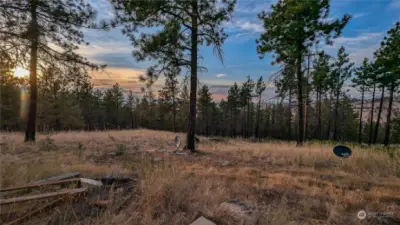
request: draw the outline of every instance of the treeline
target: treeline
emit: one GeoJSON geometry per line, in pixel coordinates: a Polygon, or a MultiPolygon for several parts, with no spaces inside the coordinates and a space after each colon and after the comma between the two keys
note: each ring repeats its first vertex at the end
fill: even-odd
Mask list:
{"type": "Polygon", "coordinates": [[[5,130],[21,130],[26,119],[25,141],[35,141],[35,131],[75,129],[119,129],[143,127],[187,132],[187,148],[195,152],[194,134],[254,137],[270,137],[290,140],[295,139],[300,147],[305,139],[316,139],[366,142],[369,144],[399,142],[399,123],[393,108],[394,95],[400,90],[400,22],[389,30],[374,55],[373,59],[366,60],[359,68],[355,68],[343,46],[333,57],[321,50],[327,45],[332,45],[351,19],[351,14],[334,20],[330,20],[330,0],[299,1],[295,0],[280,0],[271,6],[269,11],[261,11],[257,16],[263,24],[263,30],[257,41],[257,51],[260,57],[270,54],[273,64],[281,66],[275,81],[279,100],[265,104],[261,98],[265,88],[262,78],[254,82],[249,77],[245,83],[232,85],[226,100],[215,104],[207,86],[198,87],[197,72],[205,69],[198,63],[200,46],[213,47],[213,52],[218,59],[223,60],[223,44],[228,36],[224,31],[224,24],[231,21],[236,4],[235,0],[142,1],[130,0],[110,0],[115,18],[109,21],[97,21],[95,11],[88,0],[20,0],[18,1],[0,1],[0,59],[1,85],[1,128],[5,130]],[[137,98],[130,92],[124,93],[118,85],[106,90],[97,90],[91,85],[87,69],[102,69],[105,65],[96,65],[75,53],[86,42],[83,31],[87,29],[108,30],[118,25],[133,47],[133,57],[138,61],[149,61],[153,62],[142,79],[147,84],[143,98],[137,98]],[[361,108],[358,115],[353,109],[344,87],[350,81],[361,92],[361,108]],[[366,93],[372,94],[372,103],[381,98],[376,120],[372,106],[368,122],[363,122],[364,102],[366,93]],[[16,66],[30,68],[29,82],[13,77],[11,72],[16,66]],[[165,76],[167,82],[158,95],[152,94],[151,87],[159,76],[165,76]],[[179,89],[176,77],[184,72],[190,73],[189,82],[179,89]],[[388,96],[388,107],[384,109],[383,100],[388,96]],[[157,27],[157,33],[149,28],[157,27]],[[385,124],[380,122],[385,116],[385,124]]]}
{"type": "MultiPolygon", "coordinates": [[[[76,80],[64,80],[49,67],[39,80],[38,85],[38,101],[37,128],[40,132],[78,130],[83,129],[89,131],[97,130],[146,128],[182,132],[186,131],[190,98],[188,86],[185,82],[179,83],[176,77],[168,77],[163,88],[156,93],[151,92],[151,88],[145,88],[142,98],[137,96],[130,90],[126,91],[117,84],[106,90],[94,89],[86,73],[82,73],[76,80]]],[[[298,134],[296,107],[296,101],[284,94],[281,84],[283,79],[276,79],[277,95],[273,101],[263,102],[262,95],[266,85],[261,76],[256,82],[249,77],[244,83],[231,86],[227,98],[217,103],[212,98],[212,94],[207,85],[202,85],[198,91],[197,112],[197,125],[196,133],[208,136],[237,136],[259,138],[268,138],[288,140],[295,140],[298,134]]],[[[383,143],[385,136],[385,127],[383,123],[377,123],[376,118],[372,123],[368,122],[362,125],[361,138],[358,133],[360,114],[354,110],[354,106],[345,91],[341,91],[338,104],[336,130],[334,129],[336,99],[327,97],[310,98],[307,110],[306,139],[333,140],[335,131],[337,141],[358,141],[360,137],[362,142],[369,143],[371,127],[373,134],[377,128],[377,135],[370,137],[377,143],[383,143]]],[[[2,105],[0,125],[2,130],[13,131],[21,131],[25,129],[26,110],[22,107],[26,104],[26,80],[14,77],[10,72],[1,78],[1,97],[2,105]]],[[[396,117],[392,121],[391,143],[400,143],[400,117],[396,117]]],[[[318,96],[317,88],[310,81],[310,96],[318,96]]],[[[317,62],[311,76],[319,76],[317,62]]],[[[371,113],[369,109],[363,109],[364,113],[371,113]]]]}

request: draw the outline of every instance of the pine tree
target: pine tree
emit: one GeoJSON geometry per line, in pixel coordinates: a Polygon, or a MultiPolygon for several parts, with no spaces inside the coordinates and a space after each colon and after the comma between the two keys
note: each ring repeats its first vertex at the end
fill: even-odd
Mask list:
{"type": "Polygon", "coordinates": [[[125,104],[126,109],[130,119],[130,128],[133,129],[135,128],[134,114],[135,102],[135,97],[132,90],[130,90],[128,91],[127,100],[125,104]]]}
{"type": "Polygon", "coordinates": [[[212,94],[211,94],[207,85],[202,85],[198,93],[198,103],[199,116],[198,120],[202,126],[202,133],[205,135],[209,135],[211,124],[210,118],[212,114],[212,94]]]}
{"type": "Polygon", "coordinates": [[[345,52],[345,48],[342,46],[343,47],[339,48],[336,60],[333,64],[332,67],[333,67],[332,74],[333,83],[335,90],[335,95],[336,99],[335,104],[334,125],[333,130],[334,128],[333,135],[333,139],[337,141],[338,139],[338,125],[339,121],[338,118],[339,100],[343,86],[345,81],[351,77],[352,72],[352,68],[354,64],[355,63],[350,63],[349,56],[349,54],[345,52]]]}
{"type": "Polygon", "coordinates": [[[312,85],[315,90],[316,94],[317,119],[316,134],[319,138],[322,138],[322,98],[324,94],[328,91],[328,82],[330,71],[329,59],[330,57],[326,53],[322,51],[323,52],[319,53],[317,58],[314,62],[313,66],[312,79],[312,85]]]}
{"type": "Polygon", "coordinates": [[[196,105],[198,61],[198,47],[205,43],[207,46],[214,45],[214,52],[222,61],[222,45],[227,36],[224,32],[223,27],[223,22],[228,21],[233,11],[235,4],[235,0],[226,0],[217,4],[216,0],[167,1],[165,0],[158,1],[148,0],[144,1],[128,0],[112,0],[119,22],[124,24],[123,32],[131,38],[134,46],[139,46],[138,50],[134,52],[134,56],[139,60],[145,60],[150,59],[156,61],[156,64],[148,69],[147,76],[151,76],[156,77],[165,72],[170,72],[179,68],[186,68],[191,71],[190,100],[190,104],[187,139],[187,148],[192,151],[195,151],[195,145],[194,138],[196,127],[196,105]],[[158,33],[144,34],[137,38],[136,32],[138,28],[145,27],[157,27],[155,26],[164,28],[158,33]]]}
{"type": "MultiPolygon", "coordinates": [[[[25,61],[29,61],[30,79],[29,77],[30,95],[30,101],[27,126],[25,136],[25,141],[35,141],[37,101],[37,70],[42,67],[45,68],[45,64],[57,62],[67,67],[71,67],[74,63],[83,64],[96,69],[96,65],[89,63],[85,58],[81,57],[74,52],[80,44],[87,44],[84,39],[81,29],[86,28],[95,27],[94,23],[95,13],[89,4],[82,0],[70,0],[67,2],[60,0],[49,1],[43,0],[21,0],[17,1],[4,1],[0,2],[0,38],[5,41],[0,49],[4,49],[5,45],[13,45],[10,51],[15,51],[16,47],[18,52],[26,53],[29,52],[28,57],[19,57],[16,63],[22,65],[25,61]],[[60,50],[55,50],[50,44],[57,46],[60,50]]],[[[107,25],[104,23],[102,29],[107,25]]]]}
{"type": "Polygon", "coordinates": [[[240,100],[240,90],[236,82],[235,82],[233,86],[232,85],[228,91],[228,101],[227,103],[229,108],[230,118],[230,124],[229,128],[230,132],[230,136],[234,136],[233,137],[237,135],[236,131],[237,121],[237,116],[239,112],[240,100]]]}
{"type": "Polygon", "coordinates": [[[356,87],[359,92],[361,92],[361,105],[359,118],[358,139],[358,143],[362,143],[362,122],[364,106],[364,96],[366,91],[368,91],[368,85],[367,80],[372,68],[370,64],[369,63],[367,58],[364,58],[362,65],[356,69],[355,75],[356,75],[352,80],[353,86],[356,87]]]}
{"type": "Polygon", "coordinates": [[[176,117],[177,109],[178,103],[177,105],[178,89],[178,81],[176,77],[177,74],[173,73],[175,74],[168,74],[166,77],[165,83],[164,87],[160,90],[160,96],[164,101],[166,105],[166,109],[168,112],[172,112],[172,129],[175,133],[176,129],[176,117]]]}
{"type": "Polygon", "coordinates": [[[392,109],[393,103],[393,99],[394,93],[398,90],[400,85],[400,22],[397,22],[394,28],[390,29],[387,33],[387,35],[382,42],[377,54],[377,63],[384,66],[384,74],[382,79],[388,83],[389,93],[389,101],[387,117],[386,122],[384,143],[385,147],[389,145],[390,138],[392,109]]]}
{"type": "Polygon", "coordinates": [[[255,92],[258,99],[257,109],[256,120],[255,137],[258,138],[260,137],[259,131],[260,117],[260,111],[261,103],[262,93],[265,91],[266,87],[266,86],[263,80],[262,76],[259,76],[261,77],[257,80],[255,92]]]}
{"type": "Polygon", "coordinates": [[[346,15],[340,20],[329,22],[323,19],[328,18],[330,5],[328,0],[305,1],[289,0],[285,1],[281,0],[276,4],[271,6],[272,12],[261,12],[258,16],[264,23],[264,32],[257,41],[257,50],[261,57],[270,52],[274,52],[275,60],[276,63],[286,62],[290,61],[295,63],[297,82],[298,119],[298,144],[302,146],[304,135],[304,98],[303,94],[304,79],[302,67],[305,56],[313,45],[319,42],[319,39],[324,38],[326,43],[330,44],[333,32],[333,38],[338,37],[344,27],[348,22],[351,17],[346,15]]]}
{"type": "Polygon", "coordinates": [[[251,116],[251,102],[254,95],[253,92],[255,85],[254,81],[249,77],[251,76],[247,76],[247,80],[243,83],[240,89],[240,99],[241,105],[243,108],[247,108],[245,126],[243,130],[245,138],[250,136],[251,116]]]}

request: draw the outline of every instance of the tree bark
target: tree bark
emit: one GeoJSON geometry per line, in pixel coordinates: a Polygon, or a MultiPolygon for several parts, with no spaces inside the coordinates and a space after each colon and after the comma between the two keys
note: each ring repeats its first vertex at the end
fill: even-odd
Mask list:
{"type": "Polygon", "coordinates": [[[373,93],[371,107],[371,112],[370,123],[369,134],[368,145],[371,145],[372,143],[372,139],[373,123],[373,119],[374,109],[375,93],[376,87],[376,83],[374,83],[373,88],[373,93]]]}
{"type": "MultiPolygon", "coordinates": [[[[362,118],[363,112],[364,96],[364,90],[362,90],[361,103],[360,115],[359,122],[358,137],[358,143],[361,144],[362,140],[362,118]]],[[[362,88],[364,88],[363,86],[362,88]]]]}
{"type": "Polygon", "coordinates": [[[191,79],[190,84],[191,82],[190,98],[189,117],[188,124],[187,143],[187,147],[191,152],[195,152],[195,139],[196,117],[196,105],[197,99],[196,101],[197,89],[197,63],[198,51],[197,46],[198,46],[197,42],[198,36],[198,15],[197,17],[198,5],[197,0],[193,0],[191,3],[192,9],[191,24],[192,22],[191,45],[191,79]]]}
{"type": "Polygon", "coordinates": [[[303,95],[303,89],[302,91],[303,85],[303,77],[301,69],[302,61],[302,54],[303,48],[302,43],[299,43],[299,46],[297,58],[296,72],[297,76],[297,83],[298,93],[297,97],[298,103],[298,131],[299,129],[297,143],[298,146],[302,146],[304,141],[304,113],[303,108],[304,110],[303,95]]]}
{"type": "Polygon", "coordinates": [[[337,141],[337,133],[338,117],[339,100],[340,93],[339,84],[340,81],[339,78],[340,75],[338,75],[338,84],[336,90],[336,95],[335,112],[334,121],[334,125],[333,140],[337,141]]]}
{"type": "Polygon", "coordinates": [[[380,102],[377,118],[377,122],[376,122],[374,135],[373,140],[373,144],[376,144],[378,133],[380,122],[381,114],[383,105],[384,97],[384,92],[385,88],[386,87],[382,86],[382,90],[380,102]]]}
{"type": "Polygon", "coordinates": [[[323,136],[322,135],[322,121],[321,117],[322,111],[322,97],[321,92],[322,91],[318,90],[318,96],[319,100],[317,100],[318,102],[318,126],[317,131],[318,129],[318,135],[321,140],[323,136]]]}
{"type": "Polygon", "coordinates": [[[395,87],[395,83],[393,82],[392,82],[390,90],[389,104],[388,109],[387,119],[386,124],[385,135],[384,142],[384,146],[389,146],[390,134],[391,124],[390,126],[391,121],[391,117],[392,107],[394,91],[395,87]]]}
{"type": "Polygon", "coordinates": [[[291,105],[292,101],[292,90],[293,89],[289,88],[289,102],[288,109],[289,107],[288,112],[288,138],[290,142],[292,135],[291,127],[292,119],[291,105]]]}
{"type": "Polygon", "coordinates": [[[332,108],[331,110],[332,104],[332,92],[333,92],[332,90],[329,97],[328,106],[328,118],[327,135],[327,139],[330,140],[331,135],[330,135],[332,120],[332,108]]]}
{"type": "Polygon", "coordinates": [[[173,102],[173,132],[176,132],[176,112],[175,97],[175,91],[174,89],[172,98],[173,102]]]}
{"type": "Polygon", "coordinates": [[[256,138],[259,138],[260,136],[260,112],[261,100],[261,96],[262,95],[258,96],[257,112],[256,125],[256,138]]]}
{"type": "Polygon", "coordinates": [[[35,141],[36,122],[37,100],[37,62],[38,40],[38,33],[37,10],[37,4],[35,0],[30,1],[30,5],[31,23],[29,29],[29,37],[31,46],[30,47],[30,75],[29,79],[30,89],[30,98],[27,127],[25,134],[25,142],[31,141],[35,141]]]}
{"type": "Polygon", "coordinates": [[[311,54],[308,54],[308,60],[307,58],[308,63],[307,70],[307,74],[305,88],[305,96],[304,113],[304,129],[303,140],[306,140],[307,136],[307,128],[308,116],[307,109],[308,111],[309,95],[308,84],[309,80],[310,68],[310,60],[311,54]]]}

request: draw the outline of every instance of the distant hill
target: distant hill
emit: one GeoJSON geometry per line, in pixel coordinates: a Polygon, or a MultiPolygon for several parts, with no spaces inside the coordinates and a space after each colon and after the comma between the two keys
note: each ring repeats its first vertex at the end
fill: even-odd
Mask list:
{"type": "MultiPolygon", "coordinates": [[[[366,99],[368,100],[364,100],[363,115],[362,119],[364,123],[365,122],[369,121],[370,117],[372,104],[372,100],[370,99],[366,99]]],[[[396,118],[400,117],[400,97],[398,97],[394,99],[392,108],[393,108],[392,114],[392,118],[396,118]]],[[[389,98],[388,97],[384,99],[381,117],[380,123],[382,124],[386,123],[387,111],[388,106],[389,102],[389,98]]],[[[359,99],[352,99],[351,101],[355,112],[360,113],[361,105],[361,100],[359,99]]],[[[376,121],[377,119],[378,110],[379,110],[380,99],[379,98],[374,101],[374,109],[373,116],[374,116],[373,120],[376,121]]]]}

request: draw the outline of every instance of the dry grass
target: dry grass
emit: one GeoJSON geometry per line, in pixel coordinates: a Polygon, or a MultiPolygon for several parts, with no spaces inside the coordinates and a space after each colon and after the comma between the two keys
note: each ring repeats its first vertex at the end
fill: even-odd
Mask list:
{"type": "Polygon", "coordinates": [[[202,138],[198,147],[201,153],[192,155],[176,155],[154,151],[161,149],[175,149],[170,144],[177,134],[184,138],[185,134],[146,130],[129,131],[89,132],[64,132],[48,136],[39,134],[37,144],[24,144],[22,133],[2,133],[0,163],[1,187],[24,184],[34,180],[64,172],[80,171],[83,177],[95,177],[111,175],[120,176],[132,176],[138,173],[140,180],[139,193],[126,208],[118,212],[108,210],[89,218],[77,218],[75,211],[69,206],[60,207],[44,216],[28,222],[34,224],[189,224],[202,214],[218,224],[271,224],[275,225],[298,224],[392,224],[400,219],[400,160],[396,157],[390,157],[384,152],[354,147],[352,156],[342,161],[334,156],[330,145],[307,145],[301,148],[296,148],[294,143],[263,143],[249,142],[239,139],[228,139],[218,142],[202,138]],[[232,216],[220,209],[221,202],[238,199],[256,207],[258,211],[245,219],[232,216]],[[392,218],[368,218],[360,221],[356,215],[362,209],[371,212],[393,212],[392,218]]]}

